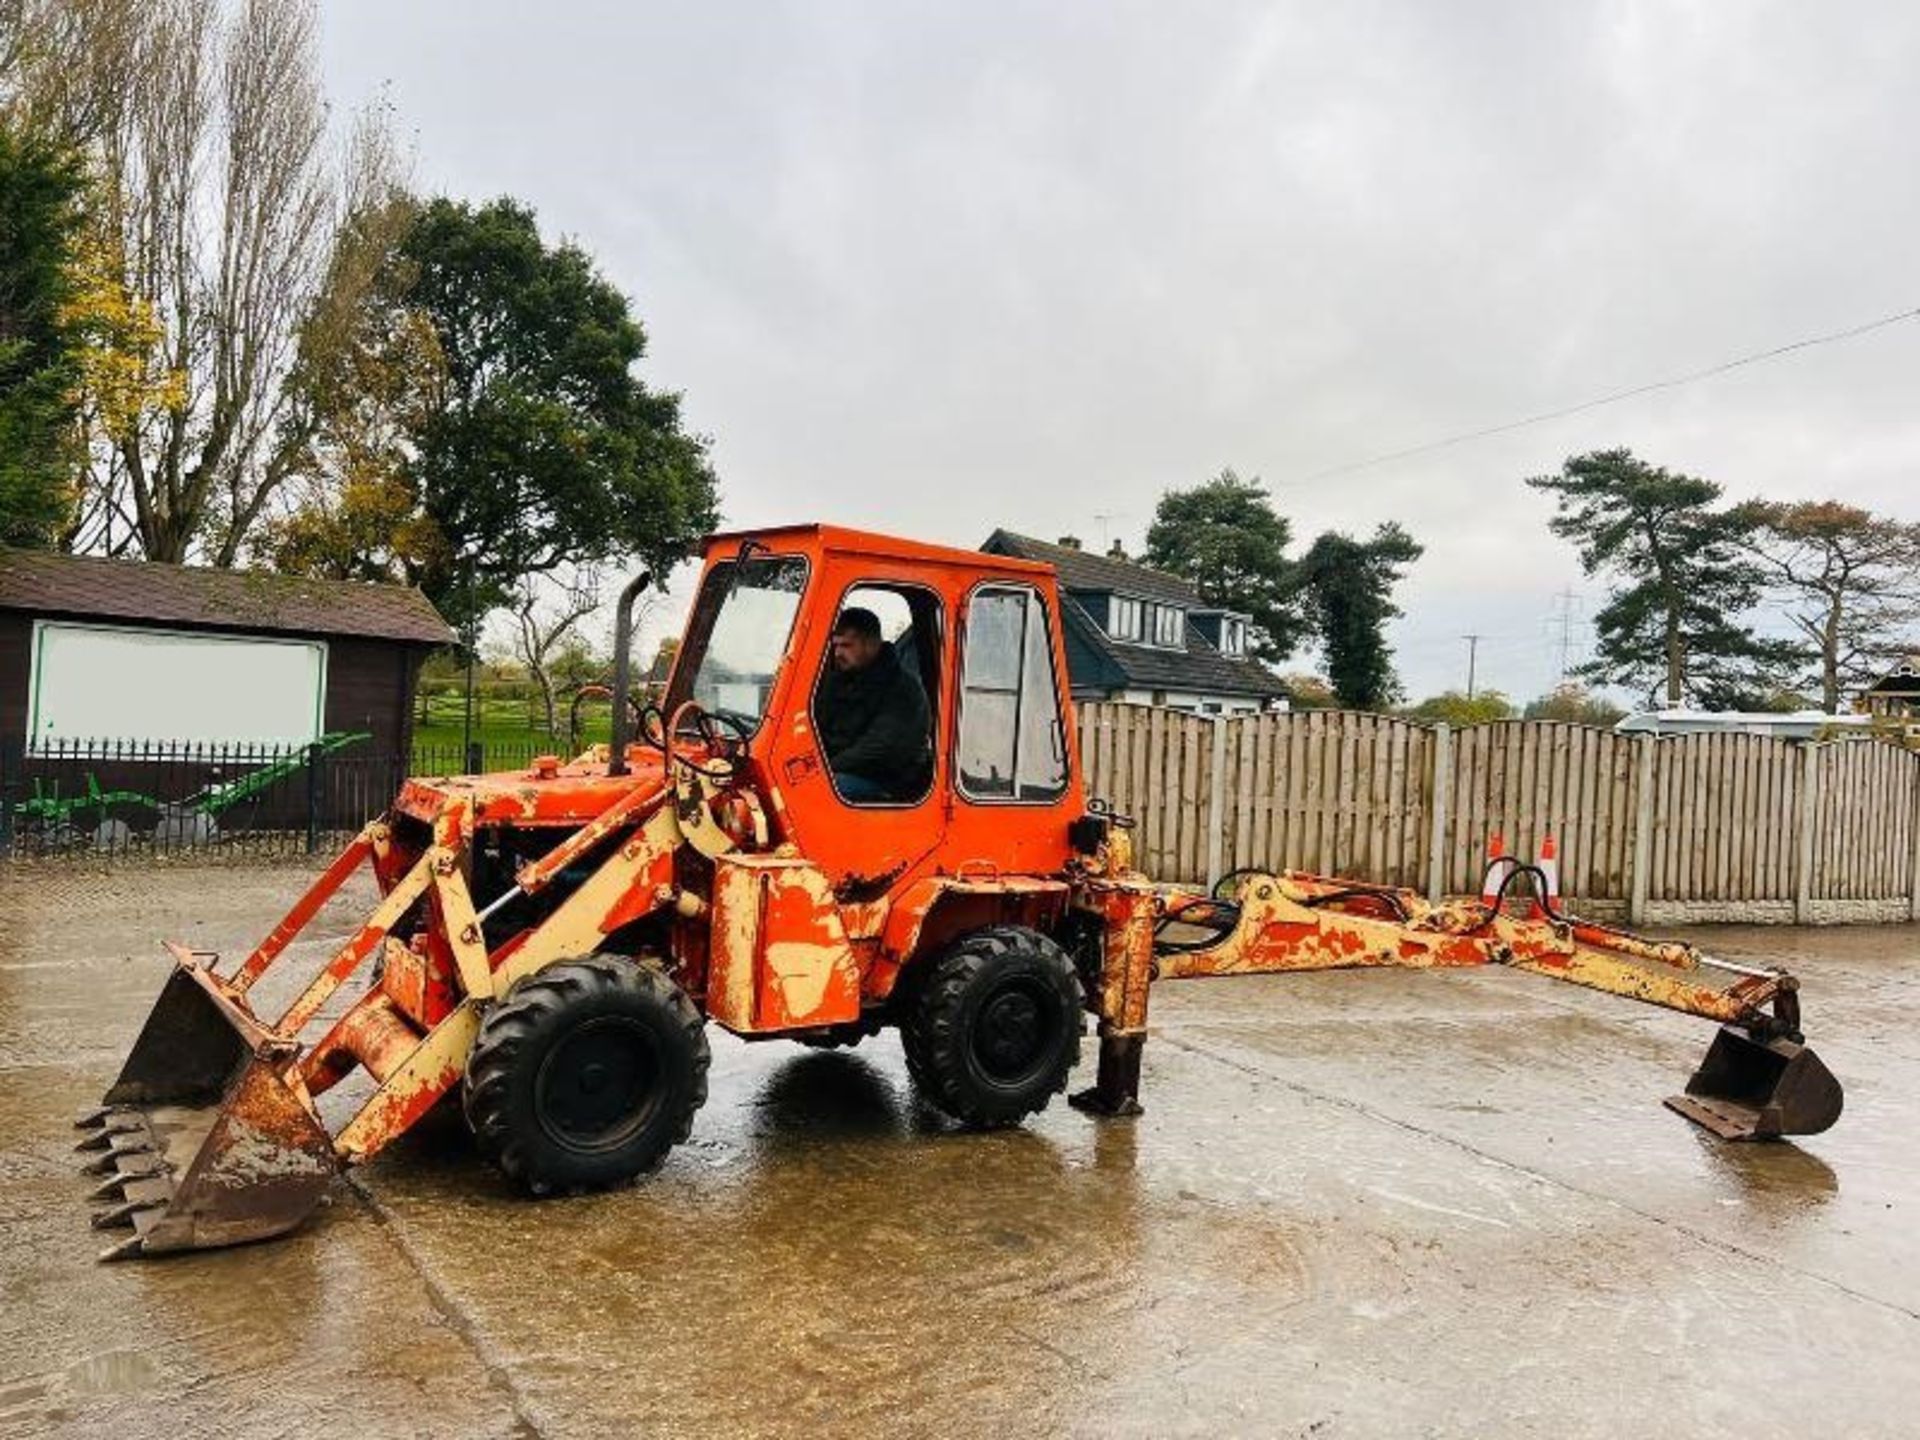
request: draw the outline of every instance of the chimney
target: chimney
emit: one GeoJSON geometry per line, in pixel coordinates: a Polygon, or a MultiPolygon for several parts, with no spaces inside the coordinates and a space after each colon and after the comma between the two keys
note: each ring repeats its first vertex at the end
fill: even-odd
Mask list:
{"type": "Polygon", "coordinates": [[[1108,558],[1120,561],[1127,561],[1128,557],[1121,542],[1116,538],[1112,543],[1108,553],[1108,558]]]}
{"type": "Polygon", "coordinates": [[[1077,551],[1082,548],[1082,543],[1079,537],[1071,535],[1065,535],[1058,538],[1056,543],[1061,547],[1077,551]]]}

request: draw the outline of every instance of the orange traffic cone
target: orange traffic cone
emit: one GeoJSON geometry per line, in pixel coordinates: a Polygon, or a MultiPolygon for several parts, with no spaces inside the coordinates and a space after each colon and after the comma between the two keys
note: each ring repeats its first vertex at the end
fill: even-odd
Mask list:
{"type": "Polygon", "coordinates": [[[1537,866],[1545,878],[1544,895],[1536,898],[1534,909],[1543,915],[1550,909],[1557,909],[1557,902],[1560,897],[1560,888],[1556,840],[1549,830],[1543,837],[1538,853],[1537,866]]]}
{"type": "Polygon", "coordinates": [[[1505,853],[1504,837],[1496,831],[1490,839],[1487,854],[1487,864],[1483,874],[1481,902],[1490,908],[1496,908],[1500,901],[1500,886],[1516,862],[1505,853]]]}

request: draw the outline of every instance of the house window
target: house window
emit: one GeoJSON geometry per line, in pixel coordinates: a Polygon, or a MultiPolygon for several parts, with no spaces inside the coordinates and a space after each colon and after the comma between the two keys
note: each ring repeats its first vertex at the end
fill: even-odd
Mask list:
{"type": "Polygon", "coordinates": [[[1184,610],[1172,606],[1156,605],[1150,608],[1152,627],[1151,640],[1155,645],[1168,648],[1182,648],[1185,623],[1184,610]]]}
{"type": "Polygon", "coordinates": [[[1137,641],[1141,638],[1142,608],[1139,601],[1115,595],[1109,597],[1109,617],[1108,632],[1114,639],[1124,641],[1137,641]]]}
{"type": "Polygon", "coordinates": [[[1232,656],[1239,656],[1245,653],[1246,635],[1246,621],[1234,618],[1227,618],[1222,620],[1221,631],[1222,642],[1221,647],[1222,653],[1232,656]]]}

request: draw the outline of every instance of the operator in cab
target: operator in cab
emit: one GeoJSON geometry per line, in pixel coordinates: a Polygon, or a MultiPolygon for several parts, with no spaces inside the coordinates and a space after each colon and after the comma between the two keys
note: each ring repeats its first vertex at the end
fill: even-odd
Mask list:
{"type": "Polygon", "coordinates": [[[849,803],[878,803],[917,800],[924,792],[931,772],[930,707],[920,682],[902,666],[894,650],[883,637],[880,621],[873,611],[855,605],[842,611],[832,631],[829,669],[818,690],[815,720],[838,793],[849,803]]]}

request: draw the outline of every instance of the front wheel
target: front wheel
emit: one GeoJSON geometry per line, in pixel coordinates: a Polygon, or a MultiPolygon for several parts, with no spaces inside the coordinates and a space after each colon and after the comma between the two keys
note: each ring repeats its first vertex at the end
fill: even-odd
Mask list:
{"type": "Polygon", "coordinates": [[[465,1116],[479,1146],[511,1178],[534,1194],[611,1187],[655,1167],[673,1145],[688,1138],[694,1114],[705,1101],[710,1055],[701,1017],[683,990],[658,969],[620,957],[600,956],[550,967],[524,979],[485,1018],[468,1060],[463,1095],[465,1116]]]}
{"type": "Polygon", "coordinates": [[[1037,931],[1017,926],[995,926],[963,935],[936,961],[919,986],[901,1030],[909,1068],[917,1084],[939,1108],[972,1127],[1005,1127],[1043,1109],[1064,1087],[1078,1057],[1081,1031],[1081,990],[1072,963],[1058,945],[1037,931]]]}

